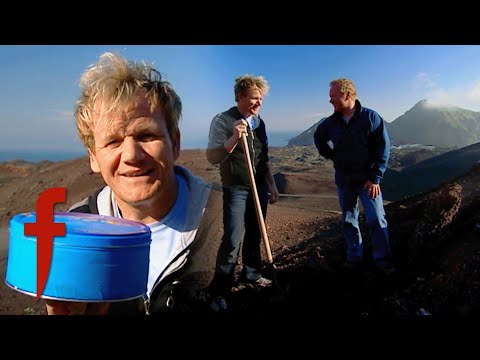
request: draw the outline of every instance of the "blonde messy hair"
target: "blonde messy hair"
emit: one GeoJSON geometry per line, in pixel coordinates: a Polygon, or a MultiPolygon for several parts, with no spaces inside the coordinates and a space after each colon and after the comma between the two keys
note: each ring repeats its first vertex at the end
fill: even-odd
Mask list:
{"type": "Polygon", "coordinates": [[[340,86],[340,90],[342,94],[347,94],[345,93],[349,92],[352,99],[355,100],[357,99],[357,93],[356,88],[352,80],[345,78],[341,78],[333,80],[330,83],[330,87],[337,84],[340,86]]]}
{"type": "Polygon", "coordinates": [[[263,96],[267,94],[269,90],[269,86],[267,80],[262,76],[255,77],[255,76],[249,74],[245,74],[235,79],[234,94],[235,92],[235,101],[239,101],[239,95],[242,95],[251,88],[258,88],[263,96]]]}
{"type": "Polygon", "coordinates": [[[162,80],[161,74],[150,65],[127,60],[117,54],[106,52],[101,55],[97,63],[89,67],[81,76],[80,85],[82,92],[76,103],[75,112],[76,125],[80,139],[86,147],[93,151],[95,147],[93,131],[94,110],[96,103],[100,101],[106,104],[111,104],[107,111],[114,112],[132,104],[140,93],[144,90],[152,113],[159,105],[163,109],[170,137],[172,138],[178,129],[178,123],[181,116],[182,108],[181,100],[169,82],[162,80]]]}

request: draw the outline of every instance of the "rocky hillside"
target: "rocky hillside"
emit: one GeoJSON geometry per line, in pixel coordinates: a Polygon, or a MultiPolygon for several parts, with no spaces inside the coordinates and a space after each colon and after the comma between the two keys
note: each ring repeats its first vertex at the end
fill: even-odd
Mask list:
{"type": "Polygon", "coordinates": [[[411,109],[388,125],[388,130],[393,144],[417,144],[433,145],[437,147],[455,147],[459,148],[467,146],[480,141],[480,113],[458,107],[434,106],[429,104],[427,100],[422,100],[411,109]]]}
{"type": "Polygon", "coordinates": [[[406,196],[413,195],[422,192],[428,191],[439,184],[450,180],[465,173],[476,163],[480,160],[480,142],[457,150],[445,152],[441,154],[410,165],[406,167],[390,167],[386,173],[382,184],[382,188],[385,198],[391,201],[398,200],[406,196]]]}
{"type": "MultiPolygon", "coordinates": [[[[360,218],[365,244],[365,258],[360,268],[352,272],[343,268],[345,248],[330,162],[325,162],[312,151],[303,152],[304,147],[272,148],[272,162],[277,175],[282,175],[291,194],[308,194],[304,196],[281,197],[279,203],[269,207],[266,225],[273,253],[276,270],[265,264],[265,274],[276,278],[275,287],[263,289],[237,284],[229,298],[229,312],[251,314],[280,314],[284,316],[351,316],[355,317],[435,315],[440,316],[474,316],[480,314],[480,198],[480,166],[476,165],[464,174],[425,193],[407,197],[385,206],[397,272],[387,275],[376,270],[371,257],[371,246],[364,217],[360,218]],[[318,196],[308,195],[310,189],[316,189],[318,196]]],[[[36,197],[42,189],[65,184],[69,203],[78,200],[102,184],[101,179],[90,172],[86,157],[62,162],[41,164],[26,176],[20,170],[13,180],[0,187],[1,224],[6,225],[8,218],[13,214],[34,209],[36,197]]],[[[28,296],[13,291],[0,281],[0,314],[44,314],[43,304],[28,296]]],[[[190,167],[193,172],[216,182],[219,170],[207,163],[201,150],[183,152],[179,162],[190,167]]],[[[221,220],[213,224],[215,239],[221,239],[221,220]]],[[[5,259],[0,259],[0,276],[4,276],[5,259]]],[[[214,259],[215,247],[207,258],[214,259]]]]}
{"type": "Polygon", "coordinates": [[[334,217],[312,221],[303,228],[316,232],[313,236],[275,253],[277,288],[260,291],[239,286],[231,297],[233,311],[279,313],[285,316],[310,316],[361,317],[422,316],[429,315],[461,317],[479,316],[480,312],[480,226],[480,190],[477,185],[480,181],[480,166],[475,166],[466,174],[428,193],[411,197],[389,204],[386,208],[396,272],[386,275],[375,270],[371,256],[371,245],[363,217],[361,227],[365,242],[365,255],[363,264],[355,271],[343,269],[345,247],[339,219],[334,217]]]}

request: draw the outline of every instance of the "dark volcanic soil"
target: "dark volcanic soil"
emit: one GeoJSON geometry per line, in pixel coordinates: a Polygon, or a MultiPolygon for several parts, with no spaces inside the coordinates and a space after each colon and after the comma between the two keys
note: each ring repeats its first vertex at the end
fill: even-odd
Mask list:
{"type": "MultiPolygon", "coordinates": [[[[427,314],[465,316],[478,314],[479,295],[480,245],[478,240],[480,233],[476,226],[480,221],[479,167],[472,169],[469,174],[428,194],[420,194],[386,206],[397,272],[387,276],[376,271],[369,256],[368,228],[363,228],[366,249],[364,263],[357,271],[346,271],[342,267],[345,252],[331,165],[309,150],[295,148],[272,148],[272,162],[277,183],[283,195],[278,203],[269,207],[266,224],[276,267],[277,286],[266,290],[243,285],[237,286],[228,300],[230,312],[289,312],[326,315],[339,314],[357,316],[423,315],[427,314]]],[[[56,186],[67,186],[67,203],[57,205],[56,210],[63,210],[104,184],[99,176],[90,172],[86,158],[55,163],[46,162],[34,167],[23,164],[13,171],[1,167],[0,206],[0,278],[5,278],[5,249],[8,244],[8,221],[14,214],[34,210],[36,198],[41,191],[56,186]]],[[[44,307],[32,298],[9,289],[2,280],[0,284],[0,314],[45,314],[44,307]]],[[[206,162],[203,150],[184,150],[178,163],[187,167],[194,173],[212,182],[219,182],[218,168],[206,162]]],[[[219,240],[222,232],[222,222],[216,222],[214,232],[219,240]]],[[[212,262],[217,248],[213,249],[208,261],[212,262]]],[[[265,269],[266,275],[273,275],[266,263],[265,269]]]]}

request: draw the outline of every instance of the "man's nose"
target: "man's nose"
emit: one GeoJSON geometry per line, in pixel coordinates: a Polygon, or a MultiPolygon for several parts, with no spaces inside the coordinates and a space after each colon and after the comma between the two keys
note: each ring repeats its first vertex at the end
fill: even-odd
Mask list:
{"type": "Polygon", "coordinates": [[[143,149],[140,143],[133,138],[134,137],[127,136],[124,140],[122,147],[122,160],[126,162],[131,161],[135,161],[142,160],[145,156],[144,150],[143,149]]]}

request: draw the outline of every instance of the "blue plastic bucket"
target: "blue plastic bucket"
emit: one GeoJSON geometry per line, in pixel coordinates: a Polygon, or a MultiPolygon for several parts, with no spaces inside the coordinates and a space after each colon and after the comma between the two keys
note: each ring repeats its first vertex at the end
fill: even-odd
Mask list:
{"type": "MultiPolygon", "coordinates": [[[[118,301],[136,298],[146,293],[149,267],[149,253],[151,238],[150,228],[142,223],[113,217],[90,214],[67,212],[55,212],[53,222],[66,224],[66,235],[54,237],[52,258],[49,276],[42,297],[51,299],[81,301],[118,301]]],[[[15,215],[10,221],[10,237],[6,276],[6,284],[16,290],[36,297],[36,266],[37,236],[24,236],[24,223],[36,223],[36,212],[15,215]]]]}

